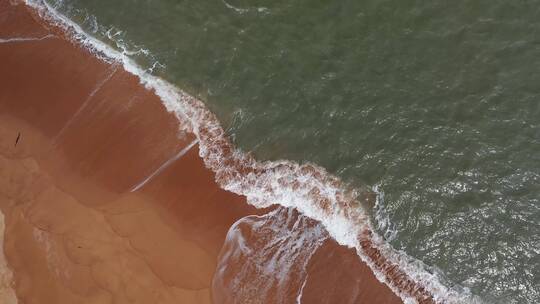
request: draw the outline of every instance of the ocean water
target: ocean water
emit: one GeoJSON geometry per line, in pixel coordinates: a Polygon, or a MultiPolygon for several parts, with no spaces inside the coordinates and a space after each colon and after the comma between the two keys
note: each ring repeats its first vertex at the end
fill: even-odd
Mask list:
{"type": "Polygon", "coordinates": [[[339,177],[353,188],[371,188],[379,194],[377,204],[368,211],[374,225],[392,246],[442,272],[452,284],[462,286],[491,303],[540,303],[540,112],[540,1],[466,1],[421,3],[410,1],[326,1],[120,0],[110,1],[48,0],[51,5],[80,25],[84,30],[128,55],[153,74],[163,78],[203,100],[218,117],[237,146],[263,160],[285,159],[318,164],[339,177]]]}

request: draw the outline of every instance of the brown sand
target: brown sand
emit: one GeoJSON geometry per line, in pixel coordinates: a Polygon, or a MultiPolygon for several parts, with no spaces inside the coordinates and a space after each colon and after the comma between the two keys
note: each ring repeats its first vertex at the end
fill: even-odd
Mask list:
{"type": "MultiPolygon", "coordinates": [[[[167,113],[157,97],[139,84],[138,79],[118,66],[104,63],[82,48],[66,40],[57,29],[48,28],[23,5],[14,5],[6,0],[0,0],[0,38],[41,38],[54,35],[43,39],[0,43],[0,209],[5,217],[5,234],[4,251],[9,270],[0,255],[0,303],[41,303],[210,303],[212,281],[225,236],[233,223],[247,215],[264,213],[247,205],[244,198],[220,189],[214,181],[214,174],[204,167],[196,145],[153,177],[136,191],[132,191],[193,141],[193,135],[179,132],[177,119],[167,113]]],[[[303,290],[303,303],[398,303],[402,302],[386,286],[378,282],[370,271],[353,252],[327,239],[309,261],[309,275],[303,290]]],[[[293,299],[281,298],[281,303],[294,303],[293,299]]],[[[269,303],[259,298],[249,302],[269,303]]],[[[223,291],[234,295],[235,290],[223,291]]]]}

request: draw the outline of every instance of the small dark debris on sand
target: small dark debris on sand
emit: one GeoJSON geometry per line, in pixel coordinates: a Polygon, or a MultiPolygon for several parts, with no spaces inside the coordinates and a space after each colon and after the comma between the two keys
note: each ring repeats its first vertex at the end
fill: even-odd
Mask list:
{"type": "Polygon", "coordinates": [[[15,146],[16,147],[21,137],[21,133],[19,132],[18,131],[18,135],[16,139],[14,147],[15,146]]]}

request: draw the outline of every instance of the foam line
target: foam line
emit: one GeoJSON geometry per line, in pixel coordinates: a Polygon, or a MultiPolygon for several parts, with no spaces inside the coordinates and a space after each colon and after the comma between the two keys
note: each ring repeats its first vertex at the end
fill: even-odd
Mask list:
{"type": "Polygon", "coordinates": [[[87,106],[92,99],[99,90],[110,80],[117,70],[118,67],[115,64],[112,68],[112,72],[109,75],[99,82],[96,85],[92,91],[83,103],[79,108],[71,117],[53,139],[53,146],[56,146],[58,140],[71,125],[74,121],[87,106]]]}
{"type": "Polygon", "coordinates": [[[4,38],[0,38],[0,43],[9,43],[26,42],[37,41],[41,41],[46,39],[55,37],[54,35],[50,34],[47,35],[42,37],[22,37],[4,38]]]}
{"type": "Polygon", "coordinates": [[[134,192],[140,189],[157,175],[161,173],[161,172],[183,156],[196,144],[198,143],[198,140],[193,140],[189,145],[184,148],[174,156],[168,160],[164,163],[150,175],[144,180],[130,190],[130,192],[134,192]]]}
{"type": "Polygon", "coordinates": [[[304,215],[320,222],[332,237],[341,245],[355,248],[358,255],[373,271],[377,278],[389,287],[407,303],[415,303],[424,300],[437,303],[480,303],[467,289],[452,283],[453,288],[448,287],[444,275],[402,252],[396,250],[375,233],[366,212],[361,207],[357,200],[358,192],[345,186],[339,178],[328,173],[325,169],[313,164],[298,164],[287,160],[261,162],[254,159],[250,154],[242,152],[231,144],[215,115],[208,110],[203,102],[188,94],[166,81],[147,72],[124,53],[118,51],[88,34],[78,25],[58,12],[42,0],[24,0],[31,7],[43,18],[51,24],[61,27],[70,38],[84,46],[104,61],[121,63],[125,70],[139,77],[141,84],[159,96],[167,110],[177,116],[180,128],[193,133],[197,138],[199,145],[199,154],[206,166],[215,173],[217,183],[224,189],[246,197],[248,203],[258,208],[262,208],[275,204],[296,209],[304,215]]]}
{"type": "Polygon", "coordinates": [[[296,304],[301,304],[302,302],[303,291],[306,285],[308,279],[309,273],[307,273],[305,278],[300,289],[296,299],[296,304]]]}

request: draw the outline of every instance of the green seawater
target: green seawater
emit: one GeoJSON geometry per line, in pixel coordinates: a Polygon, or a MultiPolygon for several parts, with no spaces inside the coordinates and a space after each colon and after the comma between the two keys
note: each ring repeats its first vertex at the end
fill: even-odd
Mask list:
{"type": "Polygon", "coordinates": [[[133,58],[148,69],[202,99],[220,119],[236,145],[262,159],[286,159],[319,164],[352,185],[374,187],[380,192],[381,204],[371,211],[373,219],[392,246],[440,270],[453,282],[467,288],[490,303],[540,303],[540,1],[462,1],[370,0],[366,1],[274,0],[48,0],[52,5],[80,24],[86,31],[113,45],[122,45],[133,51],[133,58]]]}

